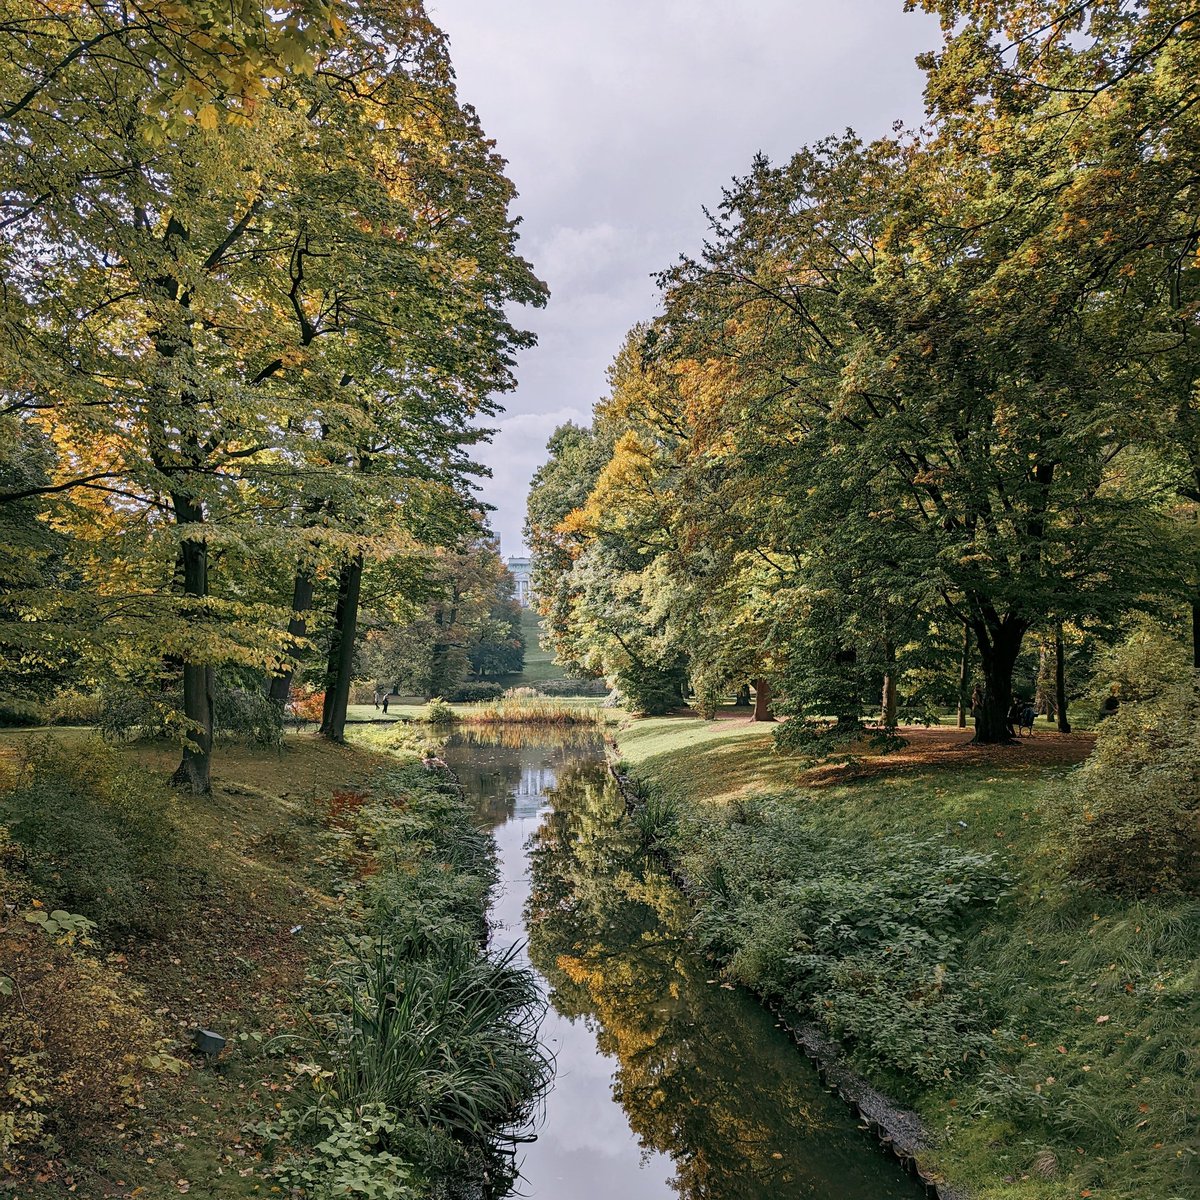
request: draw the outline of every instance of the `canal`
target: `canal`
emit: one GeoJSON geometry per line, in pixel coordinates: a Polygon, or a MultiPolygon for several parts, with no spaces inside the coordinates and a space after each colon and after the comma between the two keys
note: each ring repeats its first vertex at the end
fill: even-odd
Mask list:
{"type": "Polygon", "coordinates": [[[518,1194],[536,1200],[791,1200],[915,1200],[925,1192],[860,1129],[852,1113],[823,1087],[810,1063],[754,997],[721,983],[687,938],[688,904],[659,864],[641,852],[638,834],[605,767],[600,740],[592,734],[560,736],[510,728],[490,737],[458,735],[445,753],[496,838],[501,876],[491,915],[494,948],[521,943],[549,998],[542,1039],[556,1059],[555,1082],[531,1142],[521,1147],[518,1194]]]}

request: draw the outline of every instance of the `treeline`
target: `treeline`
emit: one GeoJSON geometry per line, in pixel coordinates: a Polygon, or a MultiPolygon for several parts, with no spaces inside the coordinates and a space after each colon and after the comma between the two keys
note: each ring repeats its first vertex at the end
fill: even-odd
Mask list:
{"type": "Polygon", "coordinates": [[[850,132],[805,148],[779,166],[760,156],[720,199],[703,250],[661,275],[662,313],[629,334],[590,428],[560,428],[531,494],[528,531],[536,558],[536,581],[561,660],[613,678],[634,708],[662,712],[689,686],[702,710],[750,679],[788,715],[785,740],[854,736],[868,716],[896,724],[899,695],[910,712],[956,700],[974,711],[977,741],[1006,741],[1016,663],[1035,639],[1061,662],[1072,646],[1101,646],[1146,612],[1185,641],[1199,634],[1200,346],[1200,20],[1186,3],[920,1],[943,19],[944,43],[919,61],[927,74],[925,127],[866,144],[850,132]]]}
{"type": "Polygon", "coordinates": [[[285,5],[261,12],[210,5],[17,4],[5,19],[0,58],[0,524],[0,648],[6,699],[114,685],[158,698],[185,746],[176,782],[206,792],[216,707],[230,690],[285,701],[296,669],[317,654],[323,734],[341,739],[360,633],[359,610],[370,601],[376,620],[406,619],[430,597],[440,555],[483,553],[482,517],[471,487],[481,419],[498,411],[491,397],[512,387],[513,354],[533,340],[509,319],[516,305],[544,303],[545,289],[517,252],[512,185],[473,111],[458,100],[445,40],[418,4],[373,0],[361,5],[285,5]]]}

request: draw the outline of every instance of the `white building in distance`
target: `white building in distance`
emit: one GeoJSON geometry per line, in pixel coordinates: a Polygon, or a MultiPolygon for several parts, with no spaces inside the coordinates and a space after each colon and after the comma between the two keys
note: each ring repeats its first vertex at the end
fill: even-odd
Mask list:
{"type": "Polygon", "coordinates": [[[527,557],[509,557],[506,564],[515,581],[515,598],[524,609],[531,606],[535,597],[532,589],[531,574],[531,560],[527,557]]]}

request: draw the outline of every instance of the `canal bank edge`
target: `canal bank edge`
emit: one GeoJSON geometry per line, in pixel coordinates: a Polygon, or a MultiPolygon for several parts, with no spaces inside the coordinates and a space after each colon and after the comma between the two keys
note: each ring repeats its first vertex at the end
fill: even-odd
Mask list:
{"type": "MultiPolygon", "coordinates": [[[[883,1148],[905,1167],[925,1188],[928,1195],[939,1200],[969,1200],[968,1193],[940,1178],[922,1161],[934,1143],[919,1115],[897,1105],[846,1064],[841,1046],[799,1015],[758,994],[752,992],[788,1032],[794,1042],[814,1064],[823,1083],[846,1103],[883,1148]]],[[[636,781],[618,769],[617,743],[611,739],[606,742],[607,767],[631,814],[645,803],[636,781]]],[[[655,853],[685,897],[689,888],[664,850],[660,848],[655,853]]]]}

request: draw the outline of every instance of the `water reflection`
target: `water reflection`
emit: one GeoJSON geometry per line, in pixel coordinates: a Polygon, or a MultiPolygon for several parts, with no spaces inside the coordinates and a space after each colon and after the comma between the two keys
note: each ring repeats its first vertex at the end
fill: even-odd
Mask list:
{"type": "Polygon", "coordinates": [[[522,1195],[555,1200],[655,1200],[675,1194],[690,1200],[756,1200],[813,1197],[852,1200],[905,1200],[923,1193],[861,1134],[843,1105],[825,1092],[808,1064],[760,1005],[741,993],[719,987],[687,939],[687,903],[657,864],[642,857],[621,799],[600,763],[598,748],[551,745],[451,747],[452,761],[494,825],[507,884],[493,914],[501,941],[515,940],[528,930],[530,960],[547,981],[552,1008],[544,1033],[558,1058],[557,1078],[542,1128],[523,1165],[522,1195]]]}

